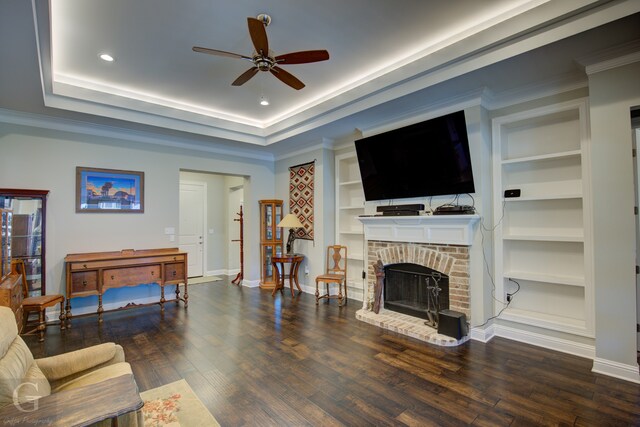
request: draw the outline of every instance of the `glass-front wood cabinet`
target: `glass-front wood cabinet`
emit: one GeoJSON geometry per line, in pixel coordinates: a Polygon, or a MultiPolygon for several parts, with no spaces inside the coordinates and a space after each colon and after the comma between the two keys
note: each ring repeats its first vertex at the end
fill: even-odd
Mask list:
{"type": "Polygon", "coordinates": [[[0,189],[0,208],[12,210],[12,229],[10,246],[11,250],[11,259],[24,261],[28,288],[30,296],[46,295],[45,273],[46,269],[45,255],[46,241],[46,202],[49,190],[9,189],[0,189]]]}
{"type": "Polygon", "coordinates": [[[273,255],[277,253],[282,253],[282,229],[276,226],[282,219],[282,212],[283,200],[259,200],[260,210],[260,228],[261,236],[260,240],[261,260],[261,277],[260,288],[273,288],[275,285],[275,273],[273,269],[272,260],[273,255]]]}
{"type": "Polygon", "coordinates": [[[0,277],[0,281],[3,281],[10,274],[12,269],[11,264],[11,242],[12,220],[12,210],[0,208],[0,235],[1,233],[0,242],[1,242],[0,249],[0,255],[2,263],[0,269],[1,272],[0,277]]]}

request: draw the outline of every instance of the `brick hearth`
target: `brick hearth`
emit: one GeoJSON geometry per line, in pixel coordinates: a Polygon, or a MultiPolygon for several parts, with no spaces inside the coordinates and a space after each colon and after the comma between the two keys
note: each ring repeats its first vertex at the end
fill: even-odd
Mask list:
{"type": "Polygon", "coordinates": [[[369,240],[367,243],[368,255],[367,289],[363,309],[357,312],[356,317],[360,320],[400,333],[435,344],[448,346],[457,345],[469,339],[465,336],[459,341],[447,336],[437,334],[436,330],[423,324],[425,320],[383,309],[377,314],[372,312],[375,280],[374,264],[380,259],[385,266],[392,264],[403,263],[418,264],[440,272],[449,276],[449,309],[464,313],[469,321],[471,317],[469,283],[469,246],[438,244],[393,242],[369,240]]]}

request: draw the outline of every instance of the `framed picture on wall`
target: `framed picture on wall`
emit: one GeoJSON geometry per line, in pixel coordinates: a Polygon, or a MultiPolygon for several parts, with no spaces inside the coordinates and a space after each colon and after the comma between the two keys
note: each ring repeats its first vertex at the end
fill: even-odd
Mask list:
{"type": "Polygon", "coordinates": [[[144,172],[105,169],[82,167],[76,167],[76,213],[112,212],[125,213],[144,213],[144,172]]]}

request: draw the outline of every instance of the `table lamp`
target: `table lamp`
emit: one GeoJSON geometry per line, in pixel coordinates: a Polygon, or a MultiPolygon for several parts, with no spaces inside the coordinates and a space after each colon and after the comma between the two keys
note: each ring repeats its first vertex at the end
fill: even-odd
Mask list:
{"type": "Polygon", "coordinates": [[[289,254],[293,253],[293,243],[295,239],[295,228],[303,228],[303,225],[295,215],[291,213],[289,213],[278,223],[277,227],[285,228],[289,228],[289,235],[286,246],[286,252],[289,254]]]}

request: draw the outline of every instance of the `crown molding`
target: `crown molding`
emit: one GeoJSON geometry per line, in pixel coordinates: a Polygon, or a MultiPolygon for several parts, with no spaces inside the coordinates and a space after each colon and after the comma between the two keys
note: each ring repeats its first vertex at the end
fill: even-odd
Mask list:
{"type": "Polygon", "coordinates": [[[308,147],[300,149],[295,151],[278,154],[275,155],[275,160],[278,161],[283,160],[315,151],[323,149],[332,150],[334,142],[331,138],[322,138],[322,141],[314,144],[308,147]]]}
{"type": "Polygon", "coordinates": [[[551,96],[569,92],[581,89],[588,88],[588,80],[586,75],[577,73],[571,73],[562,75],[540,82],[535,83],[530,85],[522,86],[512,90],[494,93],[489,96],[485,97],[486,101],[484,105],[488,110],[495,110],[551,96]]]}
{"type": "Polygon", "coordinates": [[[590,75],[640,61],[640,38],[629,42],[589,54],[591,55],[580,57],[575,61],[584,68],[586,74],[590,75]]]}
{"type": "Polygon", "coordinates": [[[625,55],[624,55],[624,56],[601,62],[596,64],[590,65],[585,68],[587,75],[590,75],[601,72],[627,65],[640,61],[640,51],[625,55]]]}
{"type": "Polygon", "coordinates": [[[217,154],[249,159],[268,161],[274,161],[274,156],[270,153],[260,153],[242,150],[235,150],[221,147],[211,144],[204,146],[199,144],[198,141],[156,133],[133,130],[104,125],[85,122],[63,118],[52,117],[38,114],[20,112],[0,108],[0,122],[49,130],[102,137],[163,146],[217,154]]]}
{"type": "Polygon", "coordinates": [[[363,137],[368,137],[394,129],[411,125],[416,123],[434,118],[475,106],[483,105],[483,98],[487,96],[489,92],[484,88],[461,94],[457,96],[419,107],[411,110],[370,127],[358,127],[363,137]]]}

